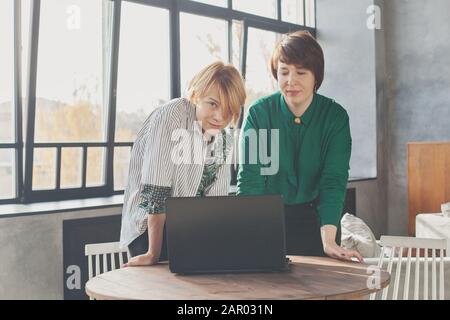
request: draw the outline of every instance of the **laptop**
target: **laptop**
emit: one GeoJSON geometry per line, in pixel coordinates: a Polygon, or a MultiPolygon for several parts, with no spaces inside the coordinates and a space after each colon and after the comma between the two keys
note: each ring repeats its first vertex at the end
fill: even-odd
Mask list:
{"type": "Polygon", "coordinates": [[[262,196],[226,196],[204,197],[176,197],[168,198],[166,202],[166,215],[167,247],[170,271],[174,273],[188,274],[197,273],[261,272],[276,272],[288,270],[288,261],[286,257],[284,215],[284,207],[281,195],[264,195],[262,196]]]}

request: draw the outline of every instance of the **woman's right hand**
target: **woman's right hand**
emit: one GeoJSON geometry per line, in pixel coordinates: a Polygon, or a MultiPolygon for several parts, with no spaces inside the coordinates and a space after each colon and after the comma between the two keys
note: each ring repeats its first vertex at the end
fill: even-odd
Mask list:
{"type": "Polygon", "coordinates": [[[162,245],[163,237],[163,233],[165,221],[166,216],[164,212],[159,214],[153,214],[148,216],[147,223],[148,231],[147,229],[149,243],[147,253],[133,257],[127,263],[123,265],[123,267],[146,266],[152,265],[156,264],[159,260],[162,245]]]}
{"type": "Polygon", "coordinates": [[[148,253],[144,254],[133,257],[126,263],[122,266],[123,268],[127,267],[144,266],[148,266],[156,264],[158,262],[159,258],[152,254],[148,253]]]}

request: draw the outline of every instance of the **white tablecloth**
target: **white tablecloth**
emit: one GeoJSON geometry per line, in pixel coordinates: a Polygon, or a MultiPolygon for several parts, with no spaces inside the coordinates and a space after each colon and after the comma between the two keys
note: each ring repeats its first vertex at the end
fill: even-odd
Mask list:
{"type": "Polygon", "coordinates": [[[444,217],[441,213],[437,214],[418,214],[416,217],[416,237],[421,238],[447,239],[447,257],[450,257],[450,217],[444,217]]]}

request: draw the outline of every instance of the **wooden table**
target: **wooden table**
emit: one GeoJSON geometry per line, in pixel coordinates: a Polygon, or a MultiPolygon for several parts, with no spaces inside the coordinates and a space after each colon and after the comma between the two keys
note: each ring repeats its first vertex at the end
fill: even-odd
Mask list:
{"type": "Polygon", "coordinates": [[[364,297],[385,287],[389,284],[390,278],[389,274],[383,270],[378,273],[380,286],[376,289],[368,289],[368,283],[369,277],[374,277],[373,270],[368,269],[369,265],[354,263],[349,263],[327,258],[291,256],[290,272],[280,273],[250,273],[228,274],[188,275],[178,275],[170,272],[167,263],[144,267],[132,267],[119,269],[96,276],[86,283],[86,293],[91,297],[97,299],[119,299],[184,300],[231,299],[236,300],[279,299],[356,299],[364,297]]]}

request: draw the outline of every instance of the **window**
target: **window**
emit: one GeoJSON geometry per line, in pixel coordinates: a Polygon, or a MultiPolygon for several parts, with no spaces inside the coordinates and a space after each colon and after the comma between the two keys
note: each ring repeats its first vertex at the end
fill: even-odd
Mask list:
{"type": "Polygon", "coordinates": [[[263,16],[276,19],[277,17],[277,0],[258,0],[257,6],[254,0],[233,0],[233,9],[246,12],[251,14],[263,16]]]}
{"type": "Polygon", "coordinates": [[[47,0],[41,2],[37,72],[36,101],[35,142],[41,142],[56,141],[60,142],[79,141],[103,141],[104,126],[104,75],[107,71],[103,51],[108,48],[106,41],[103,36],[102,19],[103,1],[97,0],[47,0]]]}
{"type": "Polygon", "coordinates": [[[0,52],[0,131],[0,199],[6,199],[15,198],[15,162],[15,149],[12,148],[15,141],[15,137],[14,133],[15,129],[14,121],[15,113],[13,99],[14,101],[14,5],[12,0],[5,0],[0,2],[0,46],[2,49],[0,52]]]}
{"type": "Polygon", "coordinates": [[[285,21],[292,23],[300,24],[304,24],[304,0],[282,0],[282,20],[285,21]]]}
{"type": "Polygon", "coordinates": [[[271,32],[254,28],[249,28],[248,33],[246,68],[246,82],[247,96],[246,107],[248,107],[250,103],[261,97],[268,95],[278,90],[276,81],[272,77],[270,68],[268,62],[272,54],[272,51],[276,44],[280,39],[281,35],[274,32],[271,32]]]}
{"type": "Polygon", "coordinates": [[[4,149],[0,148],[0,180],[2,181],[0,185],[0,199],[9,199],[15,197],[15,163],[14,150],[10,149],[4,149]]]}
{"type": "Polygon", "coordinates": [[[267,60],[280,34],[293,29],[312,29],[301,24],[314,25],[314,1],[306,0],[232,0],[117,1],[105,0],[49,0],[37,2],[32,0],[1,0],[0,5],[0,148],[0,203],[22,200],[27,202],[103,196],[122,193],[127,183],[131,148],[144,121],[156,107],[184,93],[192,76],[209,63],[218,60],[231,62],[244,72],[249,95],[247,103],[276,90],[276,85],[269,73],[267,60]],[[21,18],[21,28],[14,28],[14,20],[16,16],[21,18]],[[23,137],[29,138],[23,152],[23,137]],[[23,104],[23,116],[20,97],[27,97],[23,104]]]}
{"type": "Polygon", "coordinates": [[[87,160],[86,185],[88,187],[95,187],[100,186],[105,184],[105,176],[104,174],[105,170],[104,165],[105,161],[104,161],[106,154],[106,148],[98,147],[90,147],[87,152],[87,157],[86,162],[87,160]]]}
{"type": "MultiPolygon", "coordinates": [[[[28,95],[28,82],[27,84],[29,73],[28,66],[30,35],[31,9],[33,0],[20,0],[21,10],[20,14],[21,16],[21,44],[22,52],[21,50],[22,75],[21,73],[22,79],[22,90],[21,94],[22,98],[22,105],[25,111],[26,103],[26,98],[28,95]]],[[[23,129],[23,136],[25,136],[26,127],[24,124],[23,129]]]]}
{"type": "Polygon", "coordinates": [[[304,0],[305,2],[306,23],[306,26],[311,27],[315,27],[316,22],[315,19],[315,0],[304,0]]]}
{"type": "Polygon", "coordinates": [[[231,60],[232,58],[232,63],[236,68],[240,69],[241,58],[242,48],[243,26],[242,22],[237,20],[233,20],[235,21],[232,21],[232,55],[231,60]]]}
{"type": "Polygon", "coordinates": [[[13,106],[14,86],[14,33],[13,28],[14,24],[13,17],[13,0],[0,1],[0,45],[2,49],[0,52],[0,122],[1,129],[0,134],[0,143],[10,143],[14,141],[14,110],[13,106]]]}
{"type": "Polygon", "coordinates": [[[115,147],[114,152],[114,190],[124,190],[128,179],[128,171],[131,151],[131,147],[115,147]]]}
{"type": "Polygon", "coordinates": [[[282,20],[288,22],[303,25],[310,27],[315,27],[315,0],[282,0],[281,4],[282,14],[282,20]]]}
{"type": "Polygon", "coordinates": [[[170,81],[169,16],[168,10],[132,3],[122,3],[118,73],[115,138],[116,142],[129,142],[129,147],[114,147],[114,190],[124,190],[127,182],[131,147],[143,123],[153,110],[170,99],[170,81]]]}
{"type": "MultiPolygon", "coordinates": [[[[104,162],[104,154],[90,151],[92,142],[104,142],[106,137],[106,105],[108,94],[107,82],[109,75],[109,63],[112,2],[105,0],[80,0],[76,1],[66,0],[50,0],[39,3],[39,36],[36,78],[36,87],[35,96],[35,105],[30,107],[35,109],[35,118],[29,122],[34,124],[34,146],[26,152],[33,157],[27,156],[28,161],[32,161],[32,191],[82,188],[92,181],[101,182],[98,170],[93,168],[104,162]],[[86,159],[93,163],[88,164],[86,159]]],[[[29,174],[26,172],[26,181],[29,174]]]]}
{"type": "Polygon", "coordinates": [[[200,69],[217,60],[228,61],[227,22],[223,20],[213,19],[191,14],[182,13],[180,17],[180,41],[181,63],[181,92],[184,93],[188,86],[188,83],[191,79],[200,69]]]}
{"type": "Polygon", "coordinates": [[[78,188],[82,186],[82,176],[81,172],[82,162],[82,155],[83,149],[78,147],[73,148],[63,148],[61,152],[61,169],[62,171],[61,176],[61,180],[60,184],[62,189],[69,188],[78,188]]]}
{"type": "Polygon", "coordinates": [[[120,142],[133,142],[142,124],[154,108],[170,99],[169,18],[167,10],[132,3],[124,2],[122,5],[118,73],[115,141],[120,142]]]}
{"type": "Polygon", "coordinates": [[[203,3],[211,5],[223,7],[227,7],[227,0],[194,0],[194,1],[203,3]]]}
{"type": "Polygon", "coordinates": [[[56,187],[56,148],[35,148],[33,155],[33,190],[50,190],[56,187]]]}

